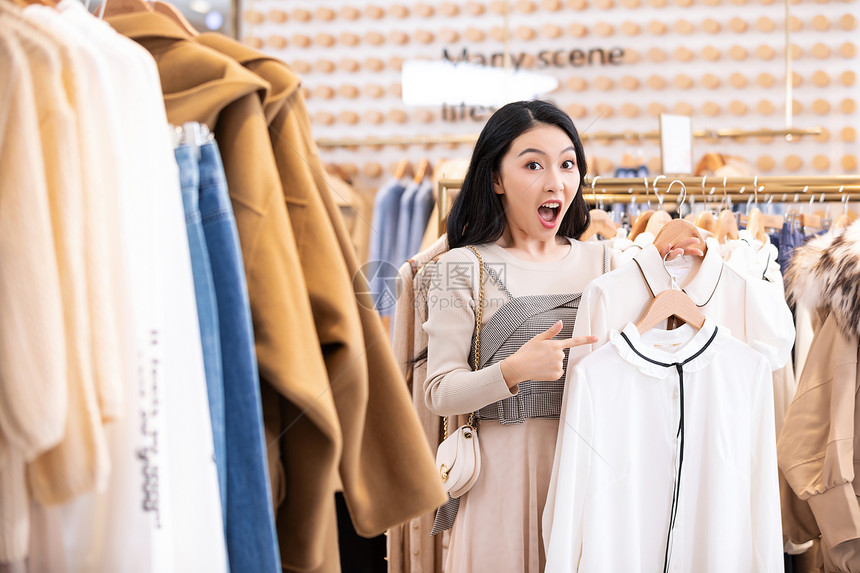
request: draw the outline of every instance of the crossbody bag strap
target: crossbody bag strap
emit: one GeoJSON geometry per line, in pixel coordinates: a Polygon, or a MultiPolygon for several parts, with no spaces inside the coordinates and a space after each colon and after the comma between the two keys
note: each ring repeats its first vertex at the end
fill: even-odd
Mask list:
{"type": "MultiPolygon", "coordinates": [[[[474,360],[473,361],[473,370],[477,371],[480,367],[480,334],[483,316],[485,275],[483,258],[479,251],[473,246],[467,246],[477,257],[479,264],[479,281],[478,298],[475,310],[475,335],[473,349],[474,360]]],[[[449,418],[445,415],[443,425],[443,442],[448,436],[449,418]]],[[[468,425],[474,428],[474,412],[469,414],[468,425]]]]}

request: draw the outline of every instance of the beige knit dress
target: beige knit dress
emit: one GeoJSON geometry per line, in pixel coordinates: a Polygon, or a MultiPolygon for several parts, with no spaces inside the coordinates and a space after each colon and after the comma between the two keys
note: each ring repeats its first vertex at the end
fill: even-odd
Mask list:
{"type": "MultiPolygon", "coordinates": [[[[484,419],[479,422],[478,431],[482,455],[481,475],[472,489],[461,498],[459,511],[452,531],[445,566],[446,573],[467,573],[489,571],[504,573],[542,572],[545,564],[541,527],[541,517],[547,497],[559,420],[527,417],[516,422],[484,419]]],[[[469,353],[473,337],[479,270],[477,258],[468,248],[451,250],[437,262],[438,280],[428,298],[429,319],[423,326],[428,334],[428,374],[425,386],[425,398],[428,408],[440,415],[465,413],[485,408],[484,413],[496,410],[486,407],[512,396],[502,376],[499,361],[472,372],[469,353]]],[[[477,247],[494,276],[486,280],[482,333],[482,347],[484,327],[503,306],[500,316],[507,319],[513,300],[536,300],[581,292],[587,283],[605,271],[605,253],[602,245],[571,241],[570,249],[562,259],[547,264],[521,260],[495,244],[477,247]]],[[[514,331],[517,338],[528,339],[541,331],[531,325],[535,332],[514,331]]],[[[561,336],[568,335],[574,324],[564,324],[561,336]]],[[[560,297],[565,300],[578,300],[573,297],[560,297]]],[[[487,360],[482,349],[482,363],[487,360]]],[[[490,327],[496,329],[497,320],[490,327]]]]}

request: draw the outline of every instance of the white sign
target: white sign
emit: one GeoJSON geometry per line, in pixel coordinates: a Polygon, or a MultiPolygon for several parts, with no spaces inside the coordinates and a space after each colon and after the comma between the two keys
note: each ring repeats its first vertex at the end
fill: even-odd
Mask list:
{"type": "Polygon", "coordinates": [[[683,115],[660,114],[660,123],[662,174],[685,175],[692,175],[693,171],[692,130],[692,124],[691,117],[683,115]]]}

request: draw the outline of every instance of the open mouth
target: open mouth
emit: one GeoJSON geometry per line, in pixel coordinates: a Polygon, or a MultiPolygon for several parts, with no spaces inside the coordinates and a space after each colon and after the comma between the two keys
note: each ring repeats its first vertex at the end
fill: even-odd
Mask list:
{"type": "Polygon", "coordinates": [[[555,225],[561,211],[561,202],[554,200],[550,200],[542,204],[538,209],[538,213],[541,220],[545,227],[550,227],[555,225]]]}

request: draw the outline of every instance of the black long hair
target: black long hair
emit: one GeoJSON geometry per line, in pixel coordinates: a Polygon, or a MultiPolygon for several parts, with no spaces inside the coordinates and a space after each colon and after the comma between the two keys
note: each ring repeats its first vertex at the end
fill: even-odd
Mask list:
{"type": "Polygon", "coordinates": [[[507,103],[492,115],[483,129],[475,145],[468,170],[459,193],[452,206],[447,222],[447,237],[450,248],[494,242],[502,236],[506,225],[506,219],[500,196],[494,192],[493,179],[499,169],[501,161],[515,139],[525,132],[541,124],[552,125],[561,129],[569,136],[574,147],[580,178],[578,192],[559,226],[558,235],[578,239],[590,223],[589,211],[582,195],[582,187],[586,172],[586,159],[582,144],[572,120],[566,113],[550,103],[536,100],[507,103]]]}

